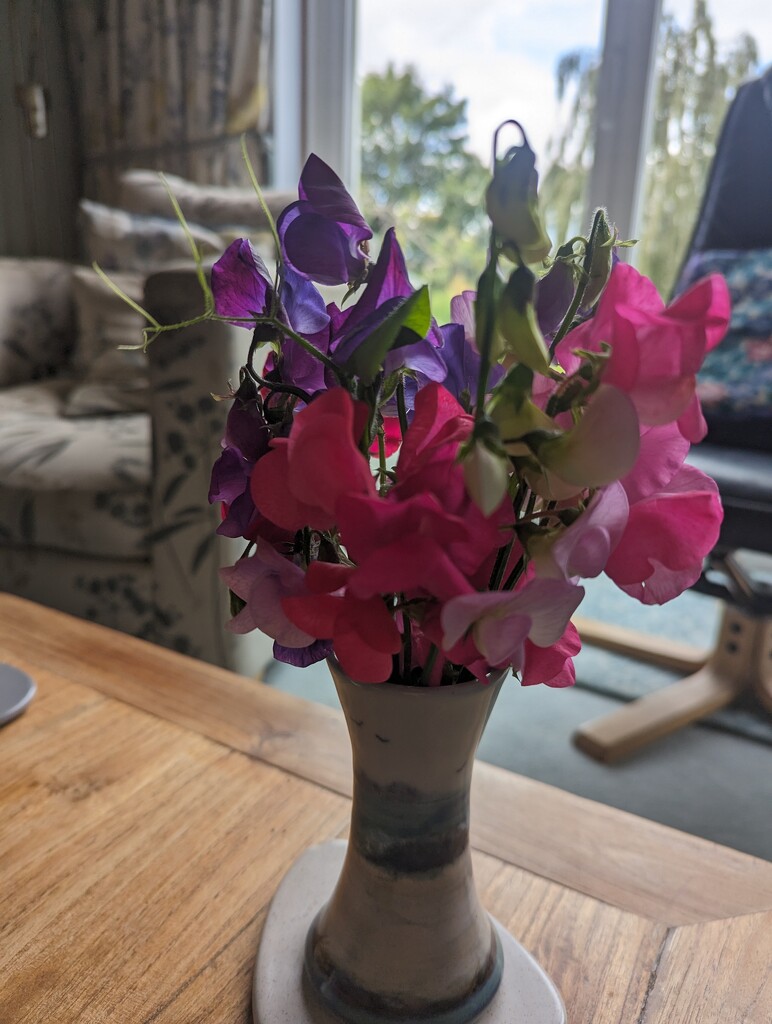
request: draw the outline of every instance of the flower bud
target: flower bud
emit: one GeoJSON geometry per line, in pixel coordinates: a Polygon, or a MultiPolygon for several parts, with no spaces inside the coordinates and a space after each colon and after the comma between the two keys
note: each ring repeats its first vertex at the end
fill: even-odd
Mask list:
{"type": "Polygon", "coordinates": [[[497,325],[500,345],[504,352],[535,372],[547,374],[550,363],[549,352],[538,324],[534,303],[535,275],[522,264],[513,271],[500,297],[497,313],[497,325]]]}
{"type": "Polygon", "coordinates": [[[538,174],[535,169],[535,155],[524,136],[523,145],[512,147],[502,161],[497,164],[492,180],[486,192],[486,208],[494,229],[504,242],[514,246],[520,259],[527,264],[542,261],[549,253],[552,244],[545,232],[538,208],[537,188],[538,184],[538,174]]]}
{"type": "Polygon", "coordinates": [[[595,304],[607,282],[611,273],[615,232],[612,231],[604,211],[600,210],[593,232],[593,249],[589,268],[585,268],[588,274],[588,283],[584,293],[582,305],[586,310],[595,304]]]}
{"type": "Polygon", "coordinates": [[[468,493],[485,517],[489,517],[499,506],[507,492],[510,468],[509,461],[503,455],[493,451],[484,441],[476,440],[463,459],[463,472],[465,484],[468,493]]]}

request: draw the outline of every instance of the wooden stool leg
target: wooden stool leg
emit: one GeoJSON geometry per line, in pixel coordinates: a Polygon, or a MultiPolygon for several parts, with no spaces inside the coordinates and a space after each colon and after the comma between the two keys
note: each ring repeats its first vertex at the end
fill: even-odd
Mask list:
{"type": "Polygon", "coordinates": [[[574,735],[574,743],[579,749],[598,760],[613,763],[649,743],[726,706],[744,689],[758,682],[762,642],[770,631],[768,620],[755,619],[730,606],[724,612],[718,644],[707,664],[693,675],[626,705],[608,715],[580,727],[574,735]]]}
{"type": "Polygon", "coordinates": [[[689,674],[695,672],[707,662],[711,652],[677,641],[665,639],[654,635],[592,619],[575,616],[573,621],[583,643],[675,671],[689,674]]]}

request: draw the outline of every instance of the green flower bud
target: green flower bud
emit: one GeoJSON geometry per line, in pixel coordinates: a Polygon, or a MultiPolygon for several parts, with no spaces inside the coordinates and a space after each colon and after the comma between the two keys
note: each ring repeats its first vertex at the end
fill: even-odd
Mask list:
{"type": "Polygon", "coordinates": [[[476,440],[463,458],[463,474],[467,492],[486,518],[490,516],[500,505],[507,492],[511,467],[508,460],[501,451],[494,451],[482,440],[476,440]]]}
{"type": "Polygon", "coordinates": [[[527,264],[542,261],[549,253],[552,244],[544,229],[538,207],[538,174],[535,169],[535,155],[524,136],[523,145],[512,147],[502,161],[498,162],[491,182],[486,192],[486,208],[494,229],[505,244],[510,243],[516,249],[520,259],[527,264]]]}
{"type": "Polygon", "coordinates": [[[584,294],[582,305],[589,308],[596,303],[611,274],[613,249],[616,235],[612,230],[606,217],[605,211],[599,209],[594,226],[592,255],[589,267],[585,267],[588,274],[588,282],[584,294]]]}
{"type": "Polygon", "coordinates": [[[550,364],[549,351],[538,324],[534,303],[535,275],[522,264],[513,271],[499,299],[497,314],[498,341],[503,353],[512,356],[514,360],[541,374],[547,374],[550,364]]]}

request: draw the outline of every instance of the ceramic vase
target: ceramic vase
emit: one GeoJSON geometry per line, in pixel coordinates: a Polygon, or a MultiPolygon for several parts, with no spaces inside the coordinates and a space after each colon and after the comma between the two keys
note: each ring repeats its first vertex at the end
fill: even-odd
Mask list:
{"type": "Polygon", "coordinates": [[[345,1022],[349,1024],[527,1024],[564,1024],[561,997],[535,962],[483,908],[475,888],[469,839],[470,791],[475,752],[504,677],[440,687],[359,684],[350,680],[334,661],[329,663],[351,738],[354,779],[349,843],[318,846],[302,857],[282,883],[266,923],[255,975],[254,1004],[257,1024],[345,1022]],[[278,946],[292,944],[292,961],[279,961],[278,946]]]}

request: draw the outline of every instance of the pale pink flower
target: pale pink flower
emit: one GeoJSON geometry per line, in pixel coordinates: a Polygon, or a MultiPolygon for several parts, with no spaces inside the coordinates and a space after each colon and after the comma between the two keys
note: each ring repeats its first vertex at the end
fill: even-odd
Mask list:
{"type": "Polygon", "coordinates": [[[240,559],[234,566],[221,568],[220,575],[230,590],[247,603],[226,625],[231,632],[242,634],[259,629],[286,647],[297,648],[308,646],[316,639],[294,625],[283,612],[280,599],[302,593],[305,589],[305,573],[291,561],[281,555],[267,542],[258,540],[255,552],[248,557],[240,559]]]}
{"type": "Polygon", "coordinates": [[[441,614],[444,650],[450,650],[470,631],[475,647],[492,667],[511,666],[514,671],[521,670],[524,659],[524,644],[527,638],[540,647],[550,647],[562,637],[571,616],[584,596],[584,589],[559,580],[547,579],[532,579],[516,592],[489,591],[458,595],[444,605],[441,614]]]}

